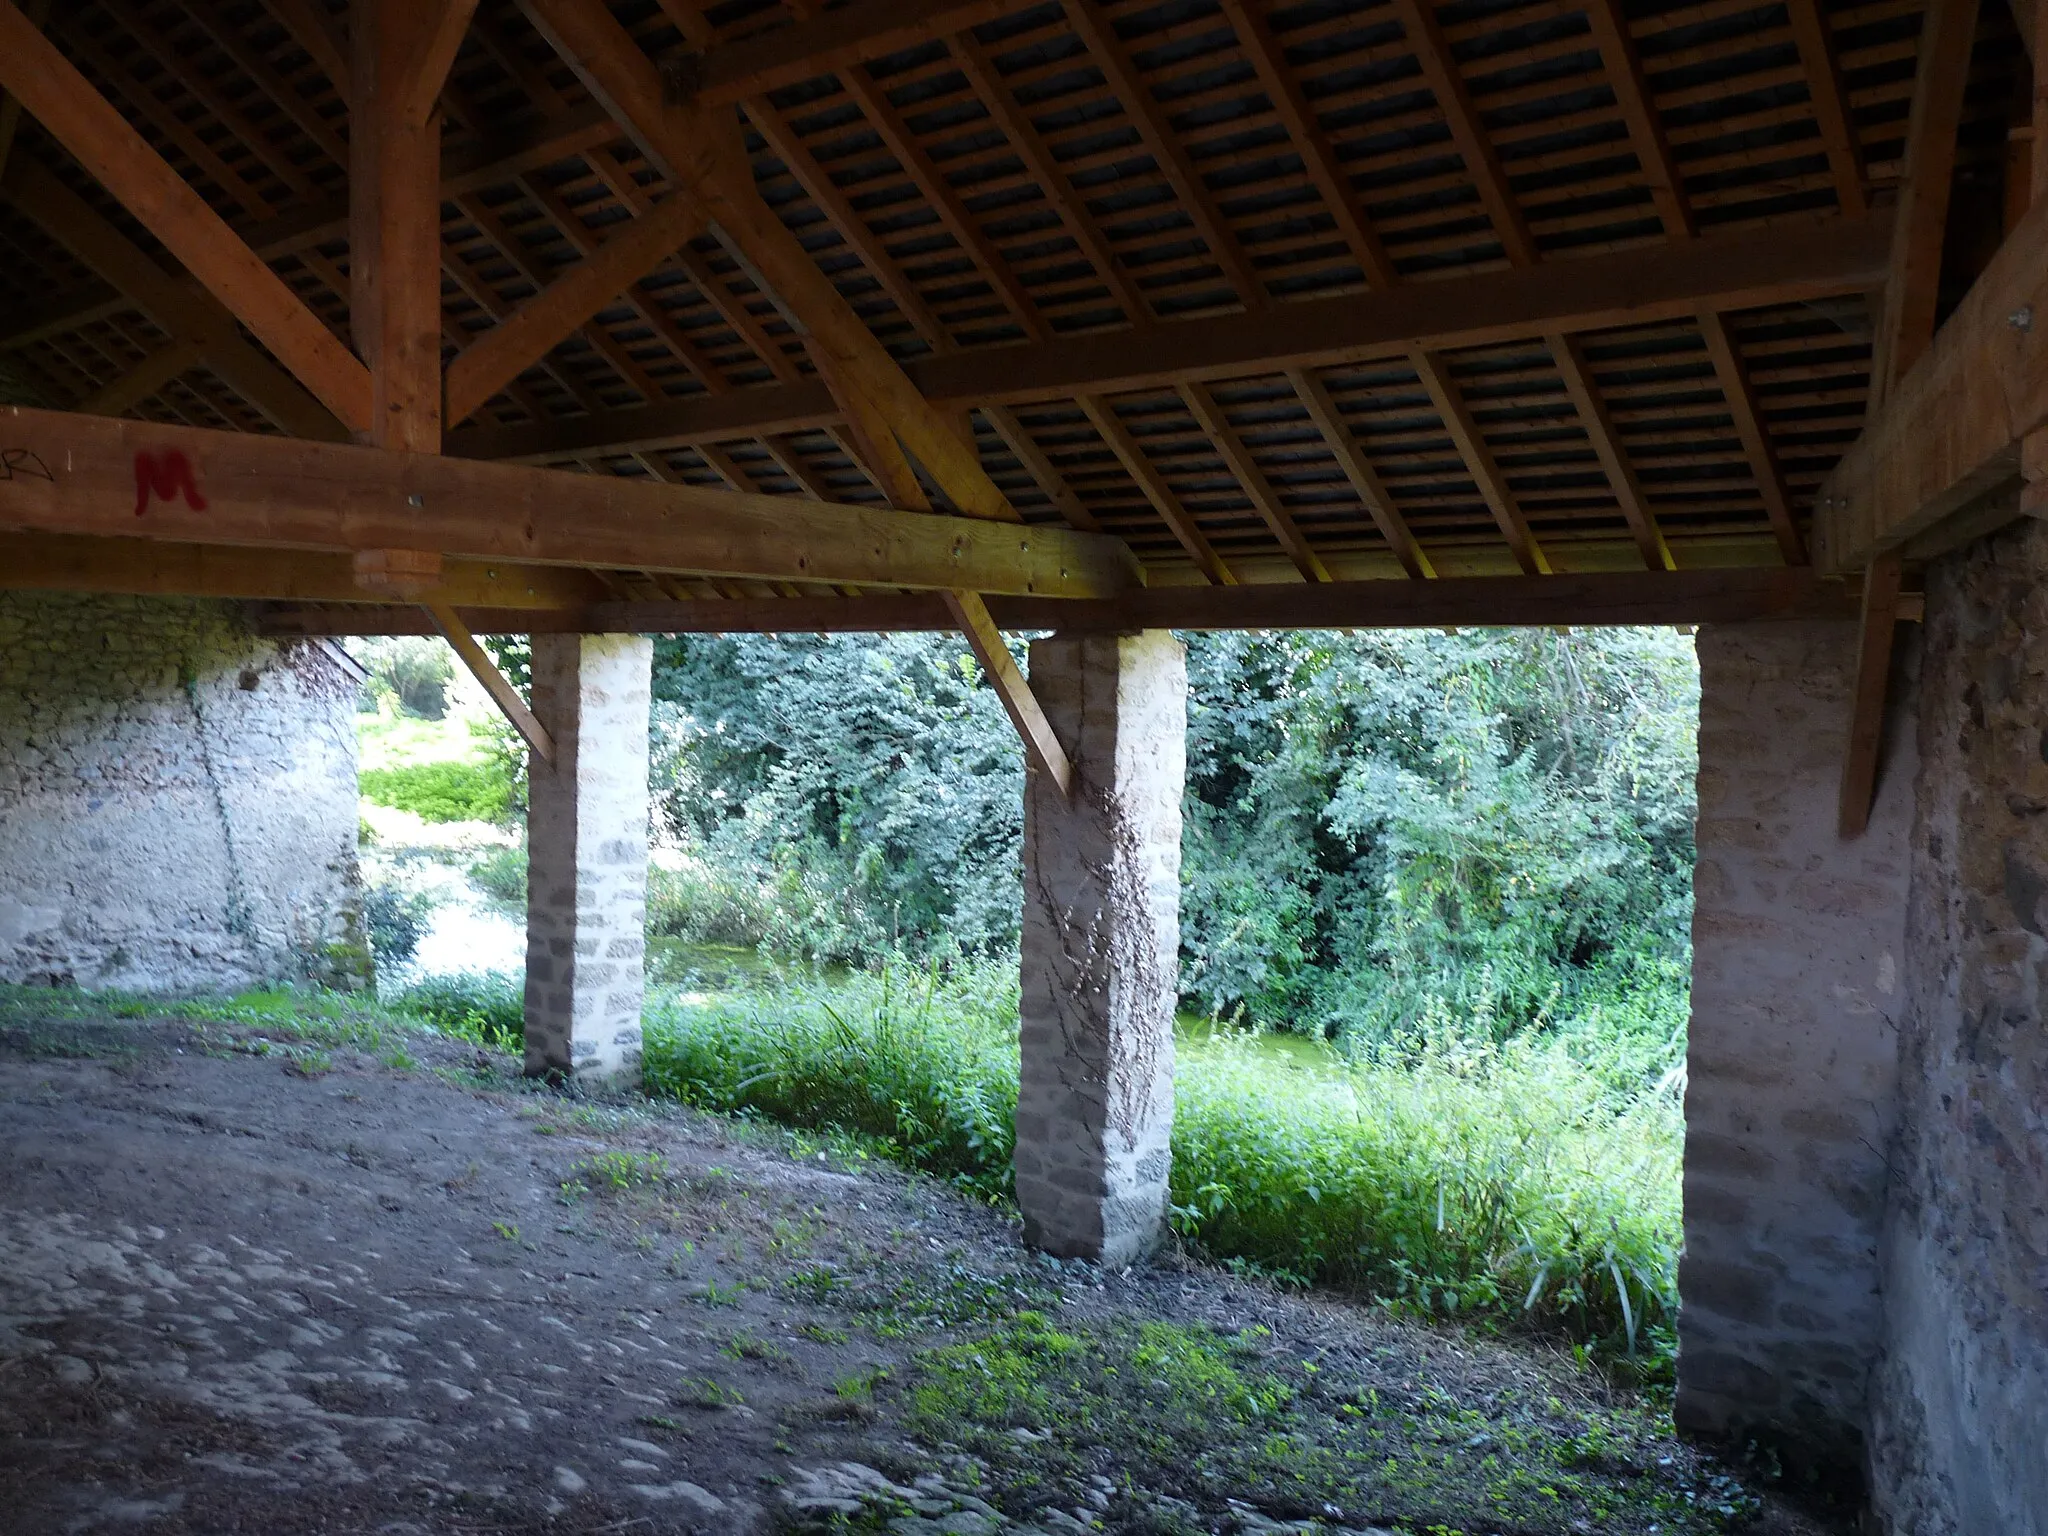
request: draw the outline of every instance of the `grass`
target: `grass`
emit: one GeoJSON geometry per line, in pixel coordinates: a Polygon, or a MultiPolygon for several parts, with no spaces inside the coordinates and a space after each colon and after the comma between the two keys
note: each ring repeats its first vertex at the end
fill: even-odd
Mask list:
{"type": "Polygon", "coordinates": [[[1452,1394],[1420,1382],[1351,1378],[1279,1345],[1266,1331],[1150,1320],[1135,1327],[1061,1321],[1027,1308],[963,1341],[920,1350],[902,1385],[878,1384],[903,1410],[907,1428],[927,1444],[976,1456],[1003,1503],[1024,1506],[1109,1470],[1101,1521],[1111,1529],[1210,1529],[1198,1510],[1252,1497],[1268,1519],[1366,1523],[1430,1532],[1714,1531],[1753,1513],[1756,1503],[1733,1478],[1702,1474],[1658,1454],[1663,1427],[1653,1410],[1577,1404],[1515,1392],[1452,1394]]]}
{"type": "Polygon", "coordinates": [[[412,812],[428,822],[504,822],[510,814],[513,796],[513,781],[501,763],[488,761],[433,761],[359,771],[360,795],[372,803],[412,812]]]}
{"type": "MultiPolygon", "coordinates": [[[[1439,1021],[1434,1031],[1311,1074],[1275,1061],[1248,1042],[1184,1052],[1179,1063],[1171,1193],[1173,1226],[1199,1253],[1289,1280],[1337,1287],[1405,1313],[1561,1333],[1647,1380],[1669,1375],[1675,1310],[1682,1122],[1674,1094],[1647,1082],[1639,1048],[1582,1034],[1549,1034],[1473,1044],[1439,1021]]],[[[972,968],[908,979],[893,971],[826,984],[788,977],[780,985],[697,1004],[659,999],[648,1014],[647,1086],[704,1107],[868,1136],[905,1161],[996,1200],[1008,1195],[1017,1086],[1015,976],[972,968]]]]}

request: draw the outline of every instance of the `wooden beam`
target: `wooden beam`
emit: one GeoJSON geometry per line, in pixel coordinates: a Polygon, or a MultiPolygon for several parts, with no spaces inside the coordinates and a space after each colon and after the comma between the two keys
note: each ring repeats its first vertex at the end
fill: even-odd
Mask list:
{"type": "Polygon", "coordinates": [[[729,105],[952,33],[1024,8],[1017,0],[854,0],[848,4],[785,27],[678,59],[671,70],[678,93],[708,105],[729,105]]]}
{"type": "Polygon", "coordinates": [[[1960,124],[1977,24],[1978,0],[1931,0],[1924,14],[1907,129],[1903,173],[1882,305],[1874,344],[1871,403],[1880,407],[1893,386],[1923,356],[1935,333],[1940,270],[1960,124]]]}
{"type": "Polygon", "coordinates": [[[1901,585],[1901,560],[1895,552],[1877,555],[1866,572],[1861,603],[1857,663],[1839,799],[1838,830],[1842,838],[1858,837],[1867,827],[1874,796],[1882,744],[1901,585]]]}
{"type": "Polygon", "coordinates": [[[2021,444],[2048,425],[2048,199],[2036,202],[1993,258],[1917,365],[1900,381],[1820,488],[1815,501],[1814,557],[1824,571],[1841,575],[1862,570],[1876,553],[1916,540],[2021,473],[2021,444]]]}
{"type": "Polygon", "coordinates": [[[1178,135],[1161,117],[1153,101],[1150,86],[1099,7],[1101,0],[1063,0],[1062,8],[1070,25],[1087,50],[1088,61],[1099,69],[1156,166],[1247,312],[1262,313],[1271,308],[1271,298],[1234,230],[1178,135]]]}
{"type": "Polygon", "coordinates": [[[1410,362],[1429,395],[1446,430],[1524,574],[1550,574],[1551,563],[1535,537],[1505,477],[1497,465],[1442,358],[1418,348],[1410,354],[1410,362]]]}
{"type": "Polygon", "coordinates": [[[506,320],[481,334],[447,369],[446,395],[449,420],[458,422],[468,417],[526,369],[667,259],[701,228],[702,211],[690,200],[679,199],[657,206],[649,215],[626,224],[589,255],[528,300],[506,320]]]}
{"type": "Polygon", "coordinates": [[[1492,138],[1481,120],[1435,11],[1434,0],[1393,0],[1393,14],[1399,18],[1413,54],[1445,120],[1466,169],[1500,239],[1507,261],[1516,266],[1534,265],[1540,255],[1507,179],[1492,138]]]}
{"type": "Polygon", "coordinates": [[[1279,500],[1278,493],[1253,459],[1206,385],[1192,384],[1181,392],[1196,420],[1224,459],[1227,467],[1304,580],[1314,582],[1331,580],[1328,569],[1279,500]]]}
{"type": "Polygon", "coordinates": [[[421,605],[435,626],[515,730],[542,761],[552,764],[556,755],[553,739],[514,687],[480,645],[452,606],[437,602],[421,605]]]}
{"type": "Polygon", "coordinates": [[[1394,556],[1410,578],[1431,579],[1437,575],[1433,565],[1400,513],[1389,490],[1349,430],[1324,381],[1310,370],[1294,369],[1285,375],[1394,556]]]}
{"type": "Polygon", "coordinates": [[[353,92],[347,50],[325,5],[315,6],[314,0],[264,0],[264,4],[328,77],[342,100],[348,100],[353,92]]]}
{"type": "MultiPolygon", "coordinates": [[[[236,599],[359,604],[374,601],[362,588],[349,553],[264,549],[128,537],[0,533],[0,589],[28,589],[236,599]]],[[[446,559],[439,584],[422,596],[455,606],[556,612],[604,600],[607,590],[588,572],[562,567],[446,559]]]]}
{"type": "MultiPolygon", "coordinates": [[[[1604,65],[1608,84],[1615,93],[1666,236],[1675,240],[1691,238],[1696,232],[1693,218],[1683,193],[1682,182],[1621,0],[1587,0],[1584,11],[1604,65]]],[[[1795,9],[1800,3],[1812,4],[1814,0],[1789,0],[1795,9]]]]}
{"type": "Polygon", "coordinates": [[[1302,90],[1298,72],[1287,64],[1282,46],[1258,0],[1219,0],[1221,9],[1258,76],[1263,91],[1294,146],[1367,282],[1377,288],[1391,286],[1399,280],[1392,260],[1376,232],[1363,215],[1320,118],[1302,90]]]}
{"type": "Polygon", "coordinates": [[[1024,744],[1030,767],[1050,777],[1064,798],[1071,793],[1072,763],[1006,644],[984,600],[973,592],[949,591],[942,595],[948,614],[965,637],[1024,744]]]}
{"type": "Polygon", "coordinates": [[[314,550],[415,549],[471,558],[662,572],[726,574],[764,579],[1105,596],[1139,580],[1136,562],[1118,539],[1097,535],[664,485],[620,477],[535,470],[424,455],[7,407],[0,409],[0,449],[49,473],[20,470],[0,482],[0,530],[101,534],[314,550]]]}
{"type": "MultiPolygon", "coordinates": [[[[0,177],[4,177],[17,133],[22,112],[21,102],[5,90],[0,90],[0,177]]],[[[47,24],[53,0],[25,0],[23,11],[29,23],[39,29],[47,24]]]]}
{"type": "MultiPolygon", "coordinates": [[[[393,113],[402,124],[424,126],[432,114],[477,5],[477,0],[408,0],[401,13],[406,28],[394,75],[379,90],[390,98],[393,113]]],[[[354,0],[357,16],[380,0],[354,0]]]]}
{"type": "MultiPolygon", "coordinates": [[[[445,199],[491,186],[620,139],[624,134],[601,108],[587,104],[566,113],[468,145],[442,158],[441,194],[445,199]]],[[[346,199],[313,202],[239,231],[246,243],[266,262],[290,256],[317,257],[314,247],[349,237],[350,227],[346,199]]],[[[32,313],[14,309],[0,315],[0,351],[16,350],[115,315],[130,307],[121,296],[100,291],[62,294],[32,313]]]]}
{"type": "Polygon", "coordinates": [[[372,418],[357,428],[376,446],[422,453],[440,453],[443,422],[441,343],[443,258],[438,177],[440,124],[432,105],[454,48],[428,85],[433,60],[422,54],[435,32],[434,20],[468,12],[446,0],[353,0],[351,19],[353,97],[350,104],[350,321],[355,343],[372,377],[372,418]]]}
{"type": "Polygon", "coordinates": [[[119,416],[160,391],[174,379],[202,361],[205,349],[202,343],[189,339],[174,339],[146,356],[124,373],[78,404],[76,409],[84,414],[119,416]]]}
{"type": "Polygon", "coordinates": [[[1696,318],[1738,436],[1784,560],[1789,565],[1804,564],[1806,553],[1795,523],[1789,495],[1768,434],[1757,405],[1745,365],[1723,316],[1712,308],[1703,308],[1696,318]]]}
{"type": "Polygon", "coordinates": [[[9,0],[0,0],[0,83],[119,200],[351,430],[367,430],[373,416],[369,372],[279,278],[176,173],[9,0]]]}
{"type": "Polygon", "coordinates": [[[1648,499],[1621,446],[1619,436],[1594,383],[1581,349],[1575,338],[1559,334],[1547,338],[1547,344],[1572,401],[1646,565],[1650,569],[1674,569],[1676,564],[1650,509],[1648,499]]]}
{"type": "MultiPolygon", "coordinates": [[[[1773,567],[1717,570],[1332,582],[1319,584],[1154,587],[1134,590],[1117,599],[1086,601],[991,596],[986,603],[994,624],[1008,630],[1118,631],[1154,627],[1194,630],[1269,630],[1539,626],[1628,626],[1853,618],[1858,610],[1855,589],[1804,570],[1773,567]]],[[[948,631],[957,627],[941,593],[844,598],[712,599],[654,603],[603,602],[552,611],[470,609],[464,617],[476,631],[723,633],[948,631]]],[[[346,607],[273,611],[263,622],[275,634],[421,633],[426,624],[415,608],[346,607]]]]}
{"type": "Polygon", "coordinates": [[[1081,500],[1012,410],[1006,406],[992,405],[983,408],[983,413],[1026,472],[1053,503],[1070,527],[1089,532],[1100,531],[1100,522],[1081,500]]]}
{"type": "Polygon", "coordinates": [[[1206,580],[1221,585],[1234,585],[1238,578],[1210,545],[1207,538],[1106,399],[1084,395],[1076,401],[1160,517],[1173,532],[1206,580]]]}
{"type": "Polygon", "coordinates": [[[61,181],[24,155],[11,163],[0,193],[53,237],[125,293],[136,306],[172,337],[198,343],[208,364],[219,377],[282,430],[296,436],[330,440],[345,439],[347,430],[302,386],[242,338],[228,309],[206,292],[181,284],[61,181]]]}
{"type": "Polygon", "coordinates": [[[656,66],[608,11],[580,0],[520,0],[522,9],[541,34],[630,133],[655,165],[704,209],[707,227],[779,303],[845,409],[857,417],[872,411],[962,513],[973,517],[1015,521],[1017,516],[970,450],[918,391],[781,220],[765,205],[752,181],[736,121],[729,112],[675,101],[656,66]]]}
{"type": "Polygon", "coordinates": [[[1801,70],[1810,95],[1821,140],[1824,145],[1842,213],[1852,217],[1861,216],[1868,208],[1860,134],[1851,118],[1828,23],[1817,0],[1786,0],[1788,17],[1800,57],[1801,70]]]}
{"type": "MultiPolygon", "coordinates": [[[[942,408],[1053,400],[1406,356],[1411,347],[1445,351],[1574,332],[1691,318],[1702,305],[1727,311],[1863,292],[1881,279],[1889,243],[1889,219],[1880,213],[1857,223],[1834,219],[1581,258],[1336,298],[1289,303],[1257,315],[1220,315],[1191,321],[1161,322],[1039,344],[969,350],[907,362],[902,367],[923,398],[942,408]]],[[[533,457],[692,440],[709,420],[713,439],[813,428],[837,416],[816,385],[808,381],[781,389],[748,389],[724,398],[453,436],[449,451],[484,457],[533,457]]]]}

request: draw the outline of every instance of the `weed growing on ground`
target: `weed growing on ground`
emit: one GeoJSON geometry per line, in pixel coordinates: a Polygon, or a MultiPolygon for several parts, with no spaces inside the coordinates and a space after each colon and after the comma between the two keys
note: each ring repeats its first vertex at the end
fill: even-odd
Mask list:
{"type": "MultiPolygon", "coordinates": [[[[1236,1333],[1160,1321],[1129,1327],[1053,1324],[1042,1311],[1025,1310],[963,1342],[921,1350],[904,1382],[880,1384],[924,1444],[980,1458],[1000,1495],[1028,1505],[1053,1487],[1080,1487],[1109,1469],[1129,1496],[1215,1507],[1242,1490],[1255,1488],[1268,1511],[1420,1530],[1467,1530],[1475,1506],[1490,1518],[1479,1530],[1718,1532],[1754,1510],[1731,1481],[1668,1465],[1649,1454],[1658,1428],[1650,1415],[1611,1409],[1585,1412],[1507,1401],[1479,1408],[1427,1387],[1393,1396],[1328,1378],[1310,1363],[1273,1354],[1263,1329],[1236,1333]]],[[[1112,1529],[1131,1529],[1144,1510],[1106,1510],[1112,1529]]]]}

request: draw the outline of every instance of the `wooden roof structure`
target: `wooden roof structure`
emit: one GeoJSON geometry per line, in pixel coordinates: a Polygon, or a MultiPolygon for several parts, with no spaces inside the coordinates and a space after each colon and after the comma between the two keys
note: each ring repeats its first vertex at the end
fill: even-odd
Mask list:
{"type": "MultiPolygon", "coordinates": [[[[0,0],[0,397],[21,403],[0,482],[0,566],[13,582],[352,602],[278,623],[404,628],[415,596],[480,622],[571,627],[598,609],[682,627],[835,627],[988,620],[944,593],[1104,601],[1142,585],[1155,612],[1189,622],[1488,613],[1539,619],[1831,611],[1849,600],[1813,576],[1859,575],[1886,542],[1832,532],[1824,484],[1978,278],[2025,233],[2033,181],[2035,7],[2024,0],[447,0],[0,0]],[[974,589],[945,576],[961,518],[1023,523],[1015,570],[984,550],[974,589]],[[110,455],[92,500],[34,472],[58,452],[110,455]],[[335,492],[328,522],[279,534],[275,506],[307,499],[308,475],[335,492]],[[560,517],[560,537],[499,538],[491,503],[560,517]],[[372,533],[356,514],[373,486],[407,501],[372,533]],[[175,462],[199,463],[210,515],[181,500],[175,462]],[[454,501],[473,511],[467,543],[435,519],[454,501]],[[1397,585],[1442,583],[1443,608],[1397,585]]],[[[1965,488],[1933,487],[1901,519],[2012,496],[2027,421],[2012,418],[1965,488]]]]}

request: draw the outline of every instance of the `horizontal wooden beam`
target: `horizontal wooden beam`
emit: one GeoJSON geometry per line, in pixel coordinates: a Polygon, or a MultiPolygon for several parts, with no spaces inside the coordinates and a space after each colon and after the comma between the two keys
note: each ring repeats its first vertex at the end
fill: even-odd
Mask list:
{"type": "Polygon", "coordinates": [[[1099,535],[592,475],[470,463],[427,455],[8,407],[0,409],[0,531],[105,535],[307,550],[409,549],[475,559],[764,579],[1086,597],[1114,595],[1141,580],[1137,562],[1120,540],[1099,535]]]}
{"type": "Polygon", "coordinates": [[[2030,208],[1916,364],[1911,368],[1820,488],[1814,503],[1812,546],[1815,564],[1828,575],[1861,572],[1881,551],[1923,544],[1943,523],[2020,476],[2022,440],[2048,424],[2048,198],[2030,208]]]}
{"type": "MultiPolygon", "coordinates": [[[[0,588],[322,603],[385,602],[364,589],[348,553],[267,549],[125,537],[0,533],[0,588]]],[[[443,562],[439,583],[423,591],[419,599],[467,609],[559,611],[605,600],[612,594],[603,582],[587,571],[563,567],[452,559],[443,562]]]]}
{"type": "Polygon", "coordinates": [[[737,104],[748,97],[787,86],[1027,8],[1031,0],[854,0],[849,4],[796,23],[678,59],[670,68],[677,91],[715,106],[737,104]]]}
{"type": "MultiPolygon", "coordinates": [[[[1135,589],[1109,601],[990,596],[986,608],[1001,630],[1121,631],[1129,629],[1268,630],[1538,626],[1626,626],[1853,618],[1858,610],[1856,589],[1798,568],[1736,569],[1363,581],[1135,589]]],[[[465,622],[479,632],[594,632],[716,633],[949,631],[958,625],[941,593],[900,596],[602,603],[550,613],[480,607],[464,611],[465,622]]],[[[427,633],[422,616],[403,608],[304,606],[271,610],[262,621],[273,633],[324,634],[427,633]]]]}
{"type": "MultiPolygon", "coordinates": [[[[926,399],[956,407],[1104,394],[1188,381],[1240,378],[1300,368],[1404,356],[1416,346],[1434,351],[1691,317],[1703,303],[1723,311],[1861,291],[1881,278],[1889,246],[1885,215],[1855,220],[1831,219],[1550,263],[1192,321],[1152,322],[1121,330],[1033,344],[964,350],[906,362],[903,369],[926,399]]],[[[714,431],[727,437],[803,430],[832,409],[823,387],[807,383],[737,391],[708,401],[681,401],[561,421],[451,433],[447,452],[477,458],[544,457],[695,441],[714,431]]]]}

